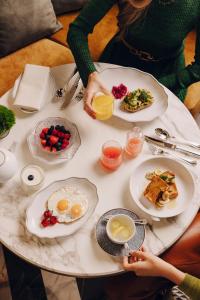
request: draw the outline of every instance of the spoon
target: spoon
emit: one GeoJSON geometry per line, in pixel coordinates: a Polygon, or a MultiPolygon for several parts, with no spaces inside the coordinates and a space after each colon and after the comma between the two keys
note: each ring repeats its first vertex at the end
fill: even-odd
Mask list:
{"type": "Polygon", "coordinates": [[[158,135],[161,139],[165,140],[170,139],[176,139],[177,142],[178,143],[185,145],[190,146],[197,149],[200,149],[200,144],[194,142],[182,140],[179,140],[175,138],[176,137],[170,135],[167,130],[160,128],[156,128],[155,131],[156,135],[158,135]]]}
{"type": "Polygon", "coordinates": [[[195,165],[197,165],[197,161],[195,160],[193,160],[186,158],[181,157],[172,153],[170,153],[166,151],[151,144],[147,144],[149,145],[149,148],[153,155],[170,155],[180,160],[184,161],[184,162],[194,166],[195,165]]]}
{"type": "MultiPolygon", "coordinates": [[[[132,221],[136,224],[142,225],[146,225],[147,224],[147,220],[145,219],[137,219],[132,221]]],[[[109,221],[110,218],[114,216],[112,215],[107,215],[104,219],[105,221],[109,221]]]]}

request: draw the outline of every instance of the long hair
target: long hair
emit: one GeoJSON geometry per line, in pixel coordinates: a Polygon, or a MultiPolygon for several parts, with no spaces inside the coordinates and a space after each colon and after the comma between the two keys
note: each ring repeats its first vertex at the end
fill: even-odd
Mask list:
{"type": "Polygon", "coordinates": [[[120,12],[118,16],[119,28],[120,28],[119,39],[123,38],[125,33],[128,26],[133,23],[137,20],[145,15],[145,13],[147,10],[152,1],[153,0],[118,0],[120,11],[120,12]]]}

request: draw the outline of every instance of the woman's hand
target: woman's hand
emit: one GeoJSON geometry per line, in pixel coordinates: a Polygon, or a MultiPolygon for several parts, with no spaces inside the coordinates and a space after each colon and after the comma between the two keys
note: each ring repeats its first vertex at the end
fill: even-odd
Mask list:
{"type": "Polygon", "coordinates": [[[87,87],[86,87],[84,95],[84,108],[85,110],[91,117],[95,119],[96,118],[96,114],[92,107],[92,101],[95,94],[99,92],[103,93],[107,95],[111,95],[111,94],[105,87],[101,81],[99,77],[98,72],[94,72],[89,75],[87,87]]]}
{"type": "Polygon", "coordinates": [[[179,285],[183,280],[185,276],[185,274],[174,267],[160,258],[148,252],[144,251],[136,251],[131,253],[130,261],[128,261],[128,257],[124,257],[123,264],[124,269],[128,271],[133,271],[139,276],[158,276],[165,277],[179,285]]]}

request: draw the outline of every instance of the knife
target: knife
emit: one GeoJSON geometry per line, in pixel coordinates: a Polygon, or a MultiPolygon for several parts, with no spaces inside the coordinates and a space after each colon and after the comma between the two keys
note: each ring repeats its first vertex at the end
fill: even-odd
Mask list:
{"type": "Polygon", "coordinates": [[[148,136],[145,135],[145,141],[151,143],[155,144],[161,147],[166,148],[182,153],[186,155],[191,156],[198,158],[200,158],[200,154],[193,152],[190,151],[185,149],[180,146],[178,146],[175,144],[163,141],[163,140],[158,139],[148,136]]]}

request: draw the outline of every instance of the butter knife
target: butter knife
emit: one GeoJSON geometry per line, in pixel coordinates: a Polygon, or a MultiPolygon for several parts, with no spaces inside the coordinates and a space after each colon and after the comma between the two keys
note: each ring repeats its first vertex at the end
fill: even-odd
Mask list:
{"type": "Polygon", "coordinates": [[[145,141],[151,143],[155,144],[161,147],[170,149],[184,154],[190,156],[197,158],[200,158],[200,154],[190,151],[185,149],[180,146],[178,146],[175,144],[163,141],[159,139],[158,139],[148,136],[145,135],[145,141]]]}

